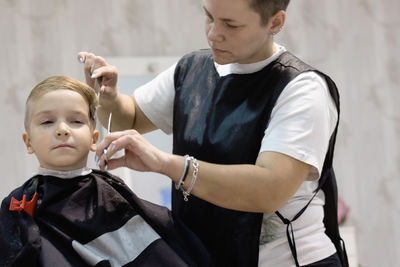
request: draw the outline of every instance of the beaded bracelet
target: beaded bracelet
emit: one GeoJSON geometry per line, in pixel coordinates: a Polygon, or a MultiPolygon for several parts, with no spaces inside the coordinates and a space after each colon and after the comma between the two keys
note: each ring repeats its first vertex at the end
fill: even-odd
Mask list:
{"type": "Polygon", "coordinates": [[[185,160],[184,170],[182,175],[178,183],[175,184],[175,187],[178,191],[184,183],[188,173],[189,169],[189,162],[195,158],[188,156],[190,155],[186,155],[184,156],[185,160]]]}
{"type": "Polygon", "coordinates": [[[183,198],[184,196],[184,201],[188,201],[188,195],[189,197],[192,190],[197,179],[198,169],[199,165],[196,159],[194,158],[192,158],[193,166],[193,170],[194,168],[192,175],[192,179],[190,185],[186,191],[182,188],[183,198]]]}

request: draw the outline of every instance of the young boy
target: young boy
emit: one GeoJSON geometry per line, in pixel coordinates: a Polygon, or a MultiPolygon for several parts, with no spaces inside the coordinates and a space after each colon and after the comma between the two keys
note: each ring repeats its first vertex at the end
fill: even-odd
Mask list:
{"type": "Polygon", "coordinates": [[[179,222],[175,220],[167,209],[139,199],[129,189],[122,180],[108,173],[87,168],[86,163],[89,151],[94,151],[99,134],[95,127],[95,112],[98,101],[93,89],[77,80],[63,76],[52,76],[39,83],[31,92],[26,103],[24,140],[28,153],[36,155],[40,165],[38,173],[3,200],[0,212],[0,266],[165,266],[210,266],[209,257],[199,240],[179,222]]]}

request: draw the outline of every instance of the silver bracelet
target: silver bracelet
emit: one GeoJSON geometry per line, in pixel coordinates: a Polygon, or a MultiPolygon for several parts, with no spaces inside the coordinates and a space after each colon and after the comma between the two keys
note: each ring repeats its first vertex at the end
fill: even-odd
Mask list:
{"type": "Polygon", "coordinates": [[[192,179],[190,185],[186,191],[182,188],[183,198],[184,196],[184,201],[188,201],[188,195],[189,197],[192,190],[197,179],[198,169],[199,165],[196,159],[194,158],[192,159],[193,165],[193,170],[194,168],[192,175],[192,179]]]}
{"type": "Polygon", "coordinates": [[[189,163],[192,159],[193,161],[193,157],[188,156],[190,155],[186,155],[184,156],[185,160],[184,170],[180,179],[178,183],[175,183],[175,187],[178,191],[184,183],[188,173],[189,169],[189,163]]]}

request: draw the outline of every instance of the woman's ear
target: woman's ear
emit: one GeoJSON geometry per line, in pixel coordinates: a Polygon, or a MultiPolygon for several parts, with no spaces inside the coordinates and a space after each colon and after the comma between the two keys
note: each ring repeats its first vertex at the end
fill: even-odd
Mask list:
{"type": "Polygon", "coordinates": [[[279,11],[271,17],[269,22],[270,24],[270,32],[273,36],[274,35],[280,32],[285,23],[286,17],[286,12],[283,10],[281,10],[279,11]]]}
{"type": "Polygon", "coordinates": [[[96,152],[96,144],[98,140],[99,136],[99,132],[98,130],[94,130],[92,137],[92,144],[90,148],[90,150],[94,152],[95,150],[96,152]]]}
{"type": "Polygon", "coordinates": [[[26,145],[28,154],[33,154],[34,152],[34,150],[31,144],[31,140],[28,133],[24,132],[26,133],[23,133],[22,137],[25,144],[26,145]]]}

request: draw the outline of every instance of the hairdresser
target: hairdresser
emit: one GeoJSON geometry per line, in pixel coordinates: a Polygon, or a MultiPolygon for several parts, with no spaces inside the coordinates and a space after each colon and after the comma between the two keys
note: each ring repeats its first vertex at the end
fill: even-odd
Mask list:
{"type": "MultiPolygon", "coordinates": [[[[319,189],[321,175],[331,169],[331,159],[338,118],[337,88],[329,77],[307,65],[273,41],[284,25],[288,0],[203,0],[206,36],[211,49],[196,51],[185,56],[150,82],[140,87],[130,96],[119,93],[117,89],[117,69],[105,62],[103,58],[87,52],[78,53],[78,58],[84,65],[87,83],[93,87],[96,79],[101,77],[99,119],[106,126],[109,113],[113,113],[112,132],[98,146],[96,154],[97,163],[101,169],[125,166],[135,170],[156,172],[168,176],[172,181],[172,210],[204,243],[219,266],[341,266],[341,252],[336,242],[325,233],[325,193],[319,189]],[[173,135],[173,154],[161,151],[146,141],[141,134],[158,129],[173,135]],[[125,150],[125,156],[109,159],[119,150],[125,150]],[[107,162],[103,153],[107,149],[107,162]]],[[[334,218],[327,221],[335,224],[334,218]]]]}

